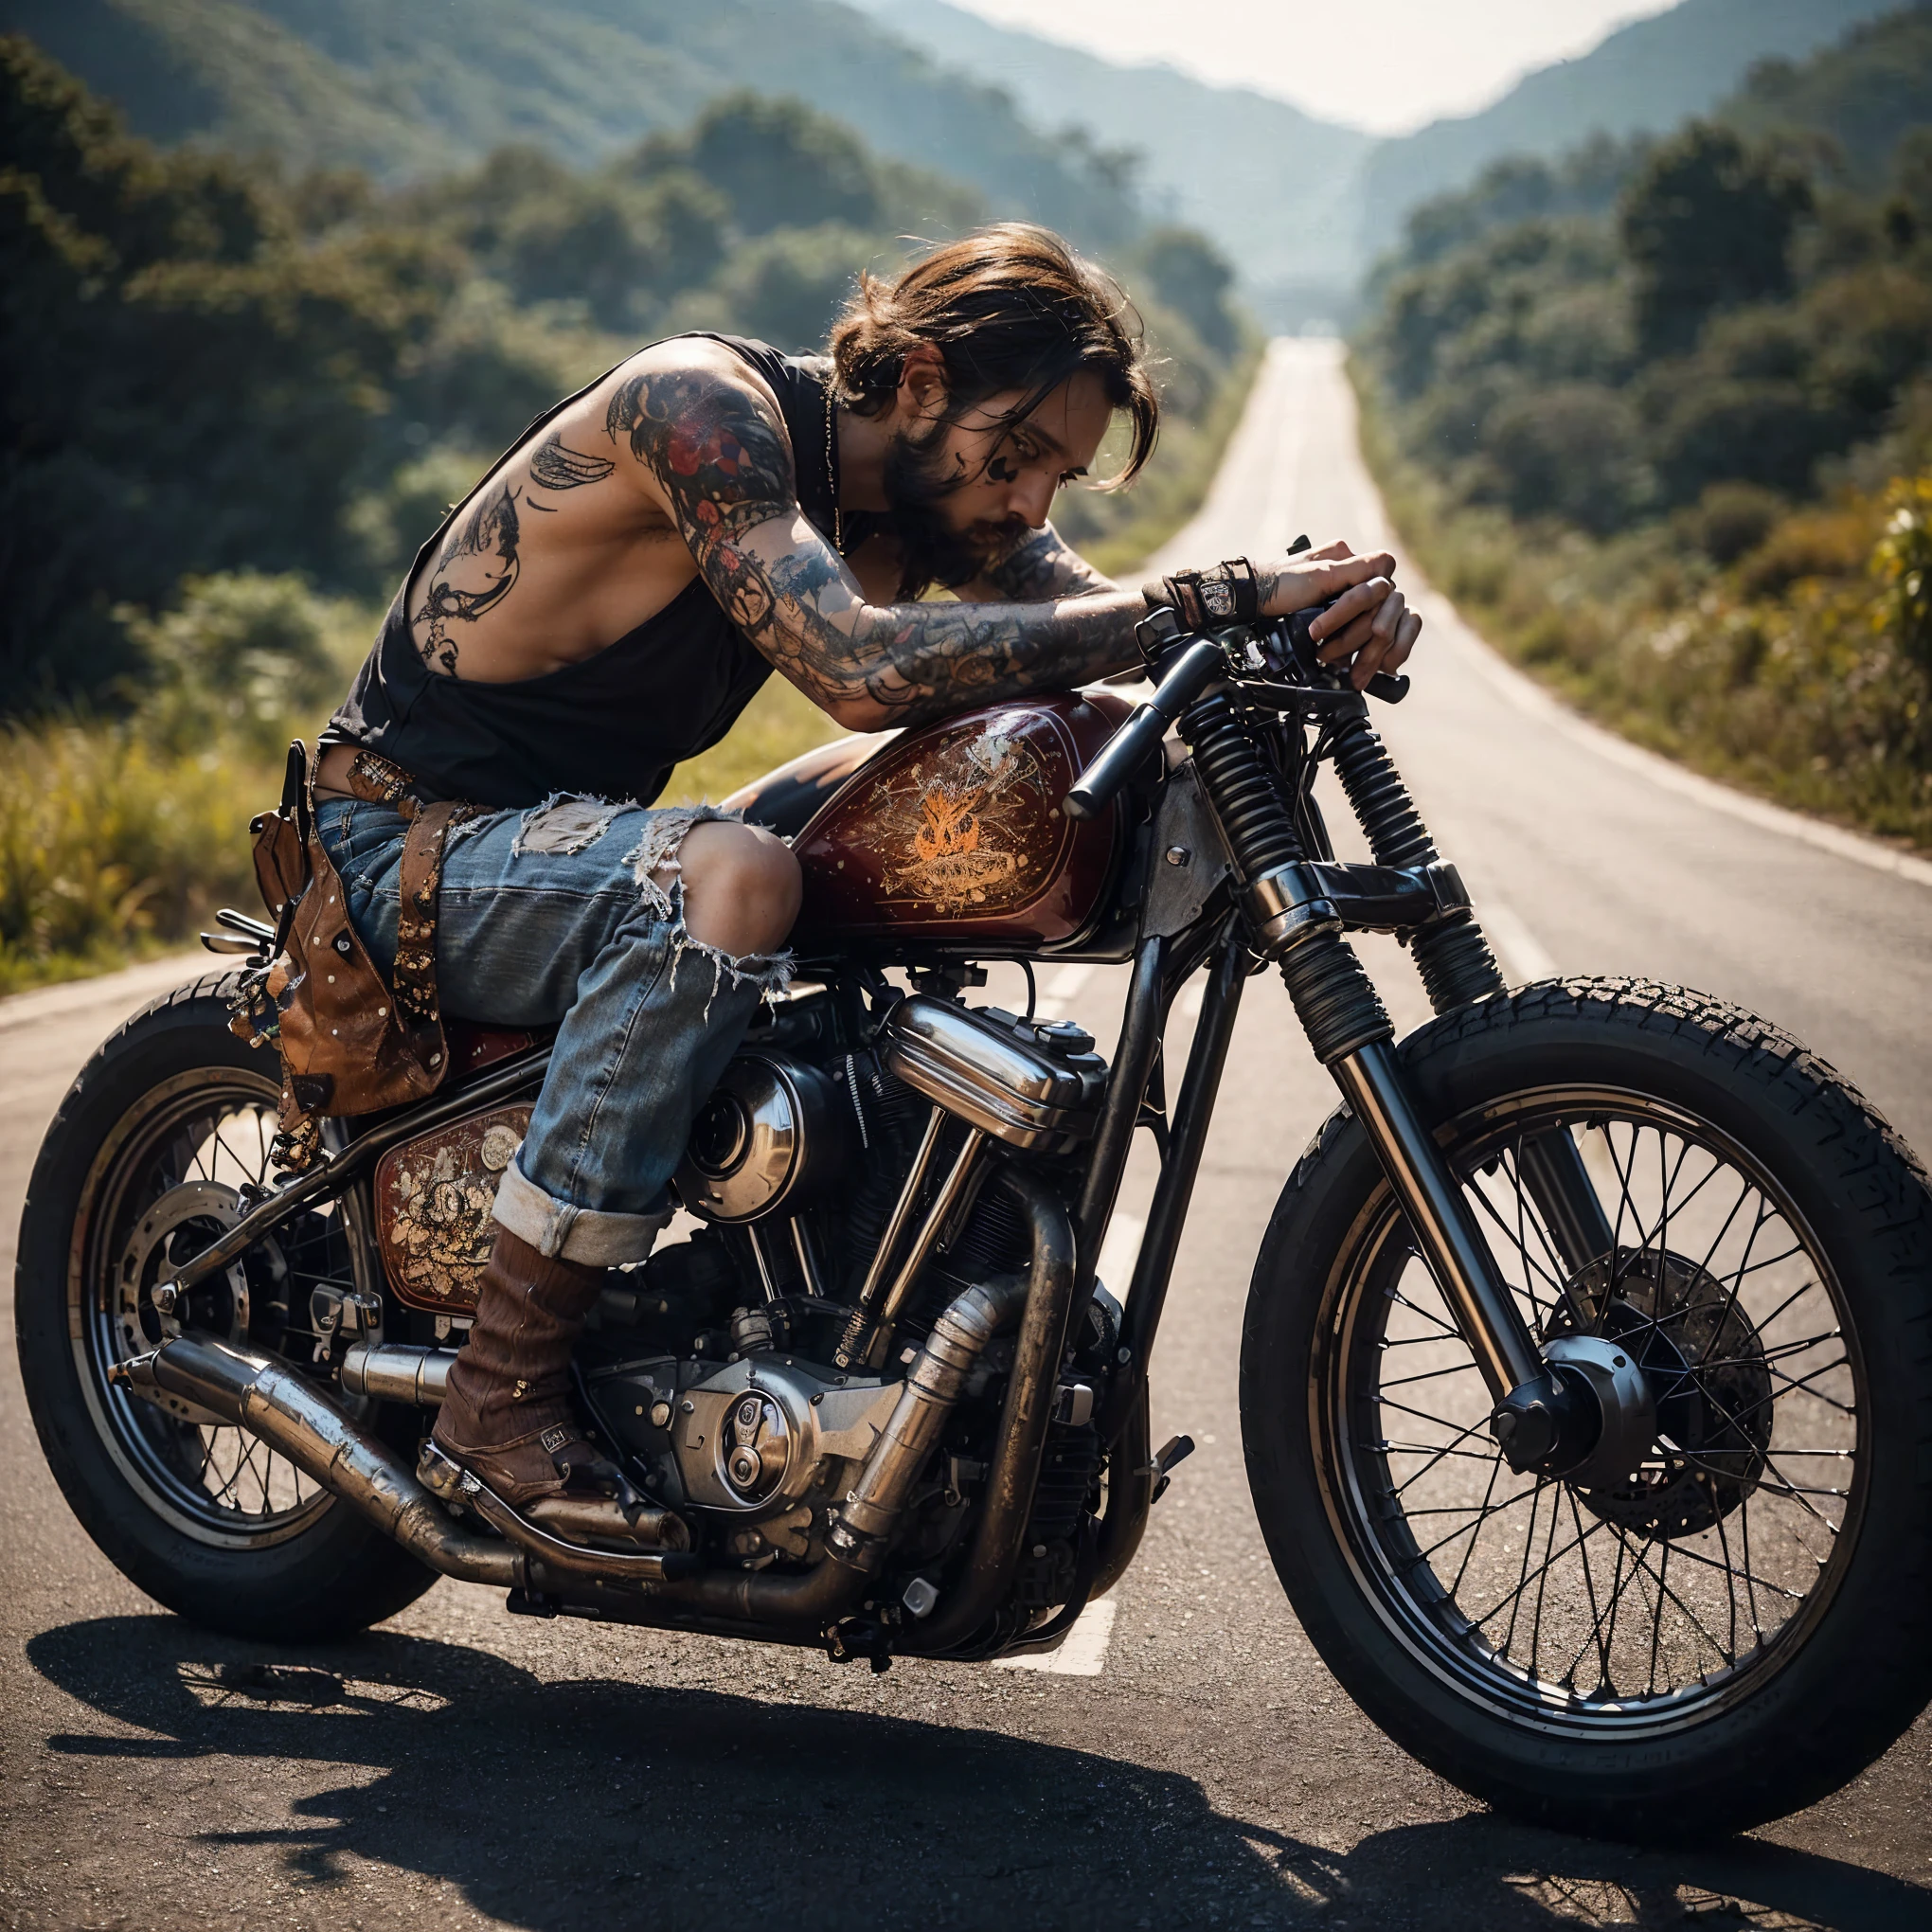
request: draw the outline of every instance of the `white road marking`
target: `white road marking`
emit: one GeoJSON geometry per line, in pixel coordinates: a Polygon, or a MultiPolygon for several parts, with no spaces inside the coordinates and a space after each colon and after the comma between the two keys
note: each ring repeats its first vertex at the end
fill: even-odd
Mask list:
{"type": "Polygon", "coordinates": [[[1123,1297],[1132,1274],[1145,1227],[1143,1219],[1117,1211],[1107,1228],[1097,1270],[1098,1277],[1118,1297],[1123,1297]]]}
{"type": "Polygon", "coordinates": [[[1505,977],[1513,986],[1556,976],[1559,970],[1555,960],[1510,904],[1485,894],[1477,914],[1484,933],[1500,955],[1505,977]]]}
{"type": "Polygon", "coordinates": [[[995,1659],[994,1668],[1029,1670],[1073,1676],[1097,1676],[1102,1674],[1117,1608],[1115,1600],[1108,1598],[1088,1603],[1058,1650],[1051,1653],[995,1659]]]}
{"type": "Polygon", "coordinates": [[[1091,978],[1096,969],[1092,963],[1073,963],[1062,966],[1042,990],[1038,1004],[1040,1011],[1046,1016],[1055,1017],[1079,995],[1091,978]]]}

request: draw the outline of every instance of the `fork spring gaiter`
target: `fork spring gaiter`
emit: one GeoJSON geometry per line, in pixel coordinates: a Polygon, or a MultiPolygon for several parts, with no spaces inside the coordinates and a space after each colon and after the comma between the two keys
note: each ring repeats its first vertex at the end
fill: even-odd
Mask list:
{"type": "MultiPolygon", "coordinates": [[[[1291,814],[1265,762],[1225,693],[1198,701],[1181,719],[1181,733],[1192,749],[1196,767],[1244,882],[1304,856],[1291,814]]],[[[1379,995],[1353,951],[1335,931],[1312,933],[1283,955],[1279,967],[1298,1016],[1318,1060],[1326,1066],[1368,1043],[1390,1038],[1393,1031],[1379,995]]]]}
{"type": "MultiPolygon", "coordinates": [[[[1412,868],[1436,862],[1440,855],[1387,751],[1363,711],[1339,724],[1333,737],[1333,759],[1341,783],[1379,865],[1412,868]]],[[[1423,927],[1413,936],[1412,952],[1434,1011],[1439,1014],[1504,991],[1504,980],[1479,925],[1472,918],[1423,927]]]]}
{"type": "Polygon", "coordinates": [[[1217,693],[1196,702],[1180,720],[1180,732],[1192,749],[1196,767],[1244,882],[1304,856],[1293,820],[1261,752],[1248,736],[1225,693],[1217,693]]]}

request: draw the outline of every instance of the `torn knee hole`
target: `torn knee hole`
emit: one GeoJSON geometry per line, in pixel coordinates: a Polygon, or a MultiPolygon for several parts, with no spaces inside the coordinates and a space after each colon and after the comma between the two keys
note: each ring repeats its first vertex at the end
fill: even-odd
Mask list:
{"type": "Polygon", "coordinates": [[[697,824],[711,822],[742,822],[735,814],[708,804],[651,812],[639,841],[624,857],[638,886],[641,903],[648,909],[666,919],[676,918],[682,931],[681,900],[682,866],[679,851],[685,838],[697,824]]]}

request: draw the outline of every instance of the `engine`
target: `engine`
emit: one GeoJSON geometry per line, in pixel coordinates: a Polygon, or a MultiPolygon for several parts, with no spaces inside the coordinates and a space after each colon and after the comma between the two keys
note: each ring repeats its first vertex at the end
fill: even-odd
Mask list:
{"type": "MultiPolygon", "coordinates": [[[[859,1046],[823,991],[784,1006],[732,1062],[696,1122],[673,1185],[681,1205],[705,1225],[689,1240],[664,1246],[605,1296],[581,1357],[586,1397],[654,1494],[706,1530],[715,1549],[748,1564],[817,1559],[832,1517],[900,1404],[907,1371],[941,1311],[974,1284],[1009,1278],[1028,1264],[1027,1231],[1002,1190],[988,1187],[995,1141],[1064,1172],[1070,1190],[1104,1092],[1105,1065],[1083,1029],[919,993],[900,1000],[859,1046]]],[[[913,1566],[942,1555],[961,1528],[992,1454],[1011,1341],[995,1336],[974,1362],[895,1535],[895,1559],[913,1566]]],[[[1034,1518],[1056,1572],[1070,1571],[1072,1542],[1100,1469],[1099,1438],[1083,1414],[1054,1428],[1034,1518]]],[[[1098,1295],[1087,1341],[1098,1363],[1111,1353],[1118,1309],[1098,1295]]]]}

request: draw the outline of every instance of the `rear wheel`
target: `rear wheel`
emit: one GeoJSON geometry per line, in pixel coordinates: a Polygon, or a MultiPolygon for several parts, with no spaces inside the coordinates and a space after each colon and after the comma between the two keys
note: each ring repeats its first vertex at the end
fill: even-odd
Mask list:
{"type": "MultiPolygon", "coordinates": [[[[313,1347],[308,1297],[323,1281],[352,1285],[351,1234],[333,1202],[296,1219],[203,1287],[165,1321],[151,1299],[155,1283],[233,1225],[269,1181],[277,1089],[275,1055],[246,1047],[227,1030],[227,980],[213,975],[153,1003],[110,1039],[77,1078],[41,1147],[23,1215],[16,1282],[16,1325],[27,1400],[48,1463],[77,1516],[112,1562],[150,1595],[192,1620],[240,1636],[289,1640],[329,1637],[382,1620],[422,1594],[435,1575],[254,1436],[172,1399],[164,1408],[110,1382],[111,1367],[151,1349],[179,1326],[242,1342],[307,1366],[313,1347]]],[[[391,1422],[401,1447],[413,1448],[417,1418],[404,1412],[391,1422]]]]}
{"type": "Polygon", "coordinates": [[[1244,1333],[1242,1403],[1251,1485],[1277,1567],[1310,1635],[1351,1695],[1405,1747],[1467,1790],[1517,1815],[1583,1832],[1647,1837],[1698,1836],[1739,1829],[1808,1804],[1859,1771],[1906,1728],[1932,1693],[1932,1213],[1923,1172],[1850,1087],[1787,1039],[1737,1010],[1690,994],[1619,981],[1536,987],[1449,1015],[1404,1045],[1404,1061],[1522,1313],[1541,1339],[1594,1334],[1637,1358],[1656,1404],[1656,1435],[1636,1468],[1590,1485],[1516,1476],[1487,1435],[1488,1393],[1358,1127],[1345,1113],[1333,1118],[1283,1192],[1258,1266],[1244,1333]],[[1525,1146],[1558,1134],[1575,1142],[1614,1232],[1607,1254],[1565,1259],[1520,1176],[1525,1146]]]}

